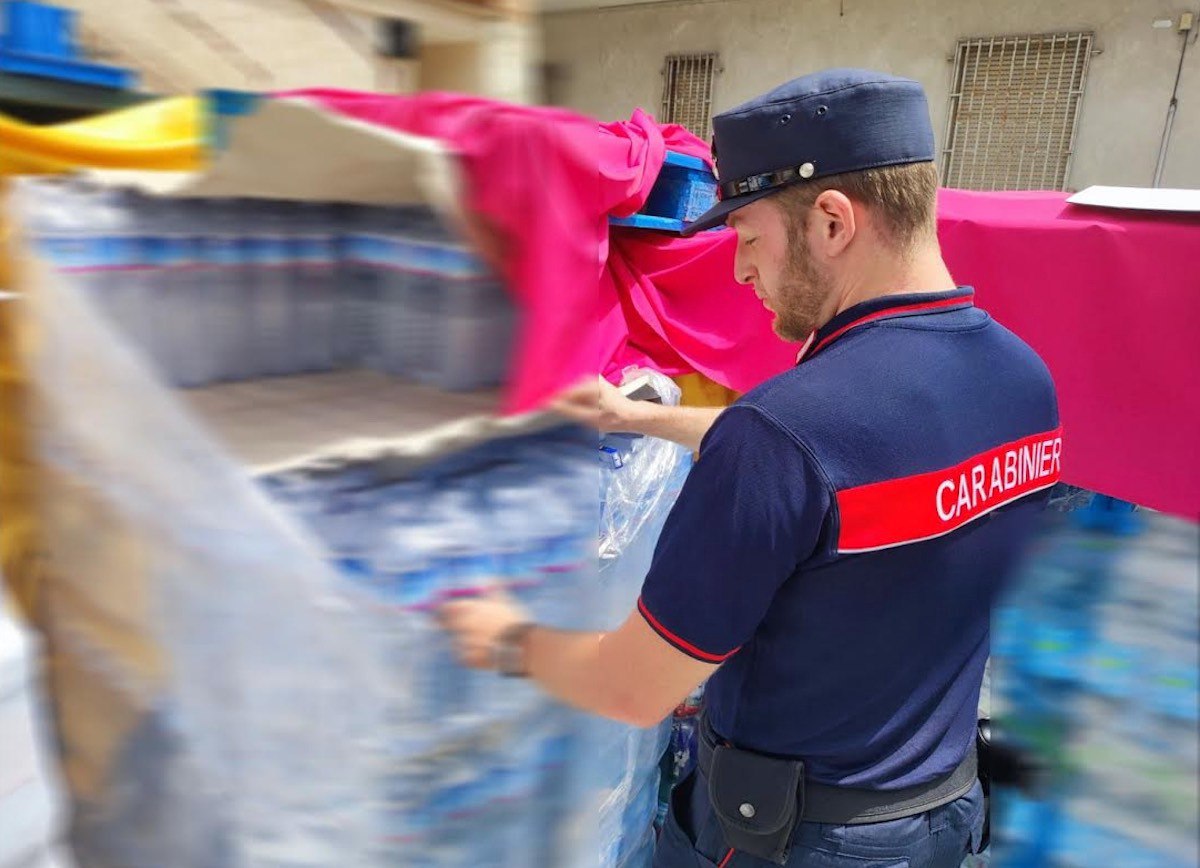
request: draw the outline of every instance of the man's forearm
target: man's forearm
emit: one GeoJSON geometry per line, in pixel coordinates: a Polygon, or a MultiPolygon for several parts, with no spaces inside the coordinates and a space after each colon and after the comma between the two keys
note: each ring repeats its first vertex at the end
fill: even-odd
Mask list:
{"type": "Polygon", "coordinates": [[[631,422],[632,432],[676,442],[694,451],[698,451],[702,440],[724,408],[714,407],[689,407],[667,406],[649,403],[639,405],[637,416],[631,422]]]}
{"type": "Polygon", "coordinates": [[[645,696],[639,696],[631,686],[639,683],[638,673],[623,670],[622,664],[605,653],[605,642],[610,634],[560,631],[536,626],[526,638],[527,665],[530,677],[545,691],[560,702],[589,713],[643,727],[650,726],[663,718],[652,709],[647,713],[645,696]]]}

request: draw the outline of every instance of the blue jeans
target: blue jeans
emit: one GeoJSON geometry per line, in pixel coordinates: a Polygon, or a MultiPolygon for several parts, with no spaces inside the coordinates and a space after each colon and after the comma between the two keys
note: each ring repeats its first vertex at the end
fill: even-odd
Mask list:
{"type": "MultiPolygon", "coordinates": [[[[968,854],[979,852],[983,828],[985,807],[981,786],[977,783],[968,794],[948,804],[916,816],[880,823],[851,826],[801,822],[795,834],[787,868],[958,868],[968,854]]],[[[742,853],[730,852],[711,809],[706,782],[698,771],[680,784],[673,795],[670,814],[659,840],[653,868],[772,868],[773,863],[742,853]]]]}

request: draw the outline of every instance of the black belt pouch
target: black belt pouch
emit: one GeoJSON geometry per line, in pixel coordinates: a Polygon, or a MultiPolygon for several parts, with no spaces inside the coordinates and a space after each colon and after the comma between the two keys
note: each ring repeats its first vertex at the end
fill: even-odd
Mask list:
{"type": "Polygon", "coordinates": [[[803,814],[804,765],[802,761],[777,759],[725,746],[715,746],[708,782],[710,801],[727,843],[734,850],[782,865],[787,862],[794,832],[803,814]]]}

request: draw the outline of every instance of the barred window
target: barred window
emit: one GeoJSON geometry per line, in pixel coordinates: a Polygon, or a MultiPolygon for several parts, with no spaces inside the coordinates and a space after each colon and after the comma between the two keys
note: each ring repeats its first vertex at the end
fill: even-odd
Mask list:
{"type": "Polygon", "coordinates": [[[710,117],[714,80],[717,69],[717,54],[712,53],[668,55],[663,73],[664,81],[661,122],[680,124],[702,139],[710,139],[710,117]]]}
{"type": "Polygon", "coordinates": [[[978,190],[1065,189],[1068,181],[1081,103],[1093,48],[1093,33],[1067,33],[1023,36],[970,38],[958,42],[942,164],[943,186],[978,190]]]}

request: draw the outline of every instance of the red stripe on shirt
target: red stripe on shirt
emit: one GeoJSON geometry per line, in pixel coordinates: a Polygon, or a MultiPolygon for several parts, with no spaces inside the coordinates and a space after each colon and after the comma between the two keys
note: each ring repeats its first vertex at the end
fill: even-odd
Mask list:
{"type": "Polygon", "coordinates": [[[843,553],[865,552],[923,541],[945,535],[1007,504],[1058,483],[1061,472],[1062,427],[989,449],[954,466],[928,473],[889,480],[839,491],[836,496],[840,522],[838,550],[843,553]]]}

